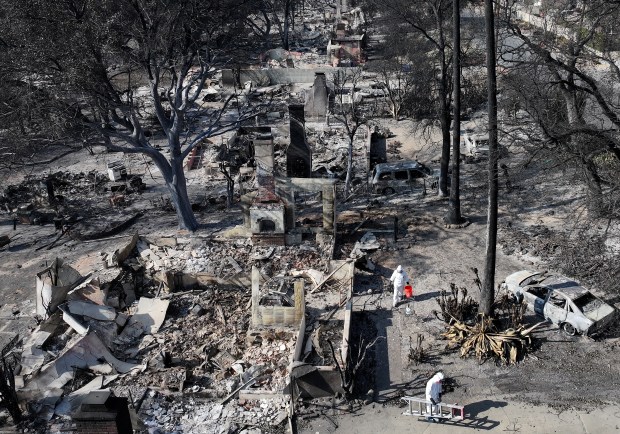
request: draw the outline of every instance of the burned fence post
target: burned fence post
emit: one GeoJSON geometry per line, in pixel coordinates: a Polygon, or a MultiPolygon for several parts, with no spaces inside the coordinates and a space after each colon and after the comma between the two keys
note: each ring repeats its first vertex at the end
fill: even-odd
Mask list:
{"type": "Polygon", "coordinates": [[[252,265],[251,280],[252,285],[251,300],[251,322],[254,327],[258,326],[262,324],[262,320],[259,307],[260,297],[259,287],[260,285],[260,272],[258,268],[252,265]]]}
{"type": "Polygon", "coordinates": [[[294,298],[295,304],[294,302],[295,312],[295,322],[299,323],[304,315],[305,311],[305,304],[304,283],[304,279],[297,279],[294,283],[294,298]]]}
{"type": "Polygon", "coordinates": [[[53,182],[51,178],[47,178],[44,183],[45,185],[49,205],[54,205],[56,201],[55,196],[53,182]]]}

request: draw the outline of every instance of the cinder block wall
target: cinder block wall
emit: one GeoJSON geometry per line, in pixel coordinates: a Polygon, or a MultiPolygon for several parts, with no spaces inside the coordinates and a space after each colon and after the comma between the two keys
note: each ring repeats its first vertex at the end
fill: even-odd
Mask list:
{"type": "Polygon", "coordinates": [[[78,421],[76,433],[81,434],[117,434],[119,433],[116,421],[115,420],[101,421],[94,421],[78,421]]]}

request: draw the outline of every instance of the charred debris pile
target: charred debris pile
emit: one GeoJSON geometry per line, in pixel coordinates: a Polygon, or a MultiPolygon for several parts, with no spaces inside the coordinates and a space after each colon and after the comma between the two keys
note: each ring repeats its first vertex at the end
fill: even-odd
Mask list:
{"type": "Polygon", "coordinates": [[[37,429],[77,430],[92,411],[130,413],[134,429],[158,428],[167,432],[224,427],[234,430],[244,426],[280,426],[292,416],[294,397],[333,396],[340,384],[334,367],[321,344],[313,344],[327,324],[341,328],[331,332],[338,354],[345,354],[349,323],[344,302],[351,295],[353,266],[349,261],[329,261],[329,253],[334,247],[305,244],[298,246],[252,246],[248,239],[206,241],[198,238],[166,237],[141,237],[137,234],[114,240],[90,273],[82,275],[60,258],[36,276],[36,311],[38,326],[2,351],[13,361],[9,369],[15,381],[16,400],[29,427],[37,429]],[[314,362],[327,372],[327,390],[310,392],[314,380],[305,378],[305,371],[316,372],[314,362]],[[290,316],[287,308],[299,316],[290,316]]]}

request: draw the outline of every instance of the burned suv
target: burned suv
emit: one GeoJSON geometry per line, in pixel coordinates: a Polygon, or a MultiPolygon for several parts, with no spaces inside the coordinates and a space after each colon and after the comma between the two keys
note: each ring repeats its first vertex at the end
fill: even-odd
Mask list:
{"type": "Polygon", "coordinates": [[[436,189],[438,181],[438,174],[432,169],[417,161],[403,161],[395,163],[381,163],[376,165],[373,170],[370,179],[371,192],[385,195],[405,192],[412,193],[420,193],[425,194],[427,189],[436,189]]]}

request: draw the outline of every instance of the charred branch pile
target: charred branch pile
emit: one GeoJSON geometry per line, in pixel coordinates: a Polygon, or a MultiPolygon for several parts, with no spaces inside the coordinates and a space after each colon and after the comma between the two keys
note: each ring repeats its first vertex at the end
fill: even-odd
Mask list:
{"type": "Polygon", "coordinates": [[[498,330],[493,320],[480,313],[477,323],[469,325],[454,319],[442,335],[449,340],[451,346],[461,348],[460,355],[464,358],[474,353],[480,364],[489,359],[494,359],[504,364],[513,364],[522,359],[532,344],[531,332],[542,323],[537,324],[528,328],[521,326],[516,329],[498,330]]]}
{"type": "Polygon", "coordinates": [[[82,172],[76,173],[60,171],[46,176],[27,176],[22,183],[14,185],[8,185],[0,195],[0,206],[5,210],[17,210],[17,207],[31,205],[37,207],[55,207],[60,205],[69,206],[74,198],[83,199],[100,195],[120,193],[124,195],[141,192],[146,187],[139,176],[129,176],[118,182],[111,182],[107,175],[94,170],[87,173],[82,172]]]}

